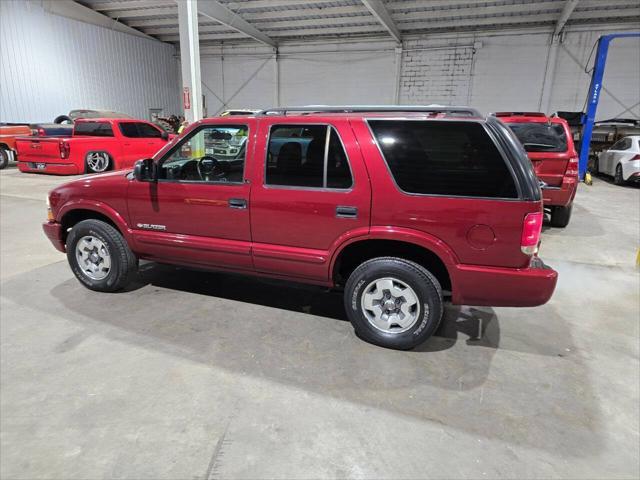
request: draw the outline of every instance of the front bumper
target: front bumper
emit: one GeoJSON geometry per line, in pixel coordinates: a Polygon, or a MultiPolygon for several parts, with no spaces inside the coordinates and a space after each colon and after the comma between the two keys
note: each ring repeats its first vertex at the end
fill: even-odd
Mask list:
{"type": "Polygon", "coordinates": [[[546,187],[542,189],[542,193],[544,206],[567,206],[573,202],[577,189],[577,179],[564,177],[561,187],[546,187]]]}
{"type": "Polygon", "coordinates": [[[59,175],[74,175],[82,173],[74,163],[64,163],[28,162],[18,161],[18,168],[21,172],[32,173],[39,173],[59,175]],[[44,165],[44,169],[37,168],[38,164],[44,165]]]}
{"type": "Polygon", "coordinates": [[[49,238],[55,248],[61,252],[65,253],[65,244],[63,238],[63,232],[62,225],[58,223],[54,222],[46,222],[42,224],[45,235],[49,238]]]}
{"type": "Polygon", "coordinates": [[[520,269],[467,265],[461,264],[456,266],[451,276],[453,285],[452,298],[452,303],[465,305],[507,307],[531,307],[545,304],[551,297],[555,289],[558,275],[556,271],[545,265],[539,258],[534,257],[529,267],[520,269]]]}

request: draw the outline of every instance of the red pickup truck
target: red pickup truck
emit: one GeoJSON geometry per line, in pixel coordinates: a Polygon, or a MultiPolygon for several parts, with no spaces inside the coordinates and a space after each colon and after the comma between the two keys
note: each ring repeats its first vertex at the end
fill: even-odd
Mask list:
{"type": "Polygon", "coordinates": [[[18,155],[18,167],[20,171],[63,175],[89,173],[98,173],[132,167],[136,160],[151,156],[167,144],[168,140],[173,137],[149,122],[133,119],[98,118],[96,119],[80,119],[75,122],[72,137],[33,137],[16,139],[16,147],[18,155]]]}
{"type": "Polygon", "coordinates": [[[536,306],[547,302],[555,289],[557,274],[537,257],[543,215],[541,190],[529,159],[514,134],[494,116],[483,118],[474,109],[449,107],[303,107],[266,111],[257,115],[210,118],[192,124],[182,135],[150,158],[137,162],[133,171],[90,176],[61,185],[50,192],[48,219],[43,229],[56,248],[66,254],[73,273],[86,288],[107,292],[124,288],[135,275],[138,259],[272,277],[344,289],[344,307],[359,336],[373,343],[399,349],[413,348],[434,333],[442,317],[444,298],[456,304],[506,306],[536,306]]]}

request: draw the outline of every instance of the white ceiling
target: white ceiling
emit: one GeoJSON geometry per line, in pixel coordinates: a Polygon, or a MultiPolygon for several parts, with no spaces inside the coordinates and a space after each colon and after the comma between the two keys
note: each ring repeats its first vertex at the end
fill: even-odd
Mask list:
{"type": "MultiPolygon", "coordinates": [[[[640,1],[634,0],[381,0],[216,0],[224,7],[238,16],[233,28],[216,21],[209,16],[199,15],[201,46],[258,42],[242,30],[243,20],[276,43],[286,40],[294,40],[366,37],[393,38],[394,31],[401,36],[426,33],[537,27],[546,27],[553,31],[565,8],[571,11],[566,25],[620,23],[640,24],[640,1]],[[378,15],[373,14],[372,4],[378,8],[378,15]]],[[[178,20],[178,8],[175,0],[77,0],[82,4],[162,41],[173,43],[179,43],[178,20]]],[[[214,0],[199,0],[200,7],[204,8],[214,0]]]]}

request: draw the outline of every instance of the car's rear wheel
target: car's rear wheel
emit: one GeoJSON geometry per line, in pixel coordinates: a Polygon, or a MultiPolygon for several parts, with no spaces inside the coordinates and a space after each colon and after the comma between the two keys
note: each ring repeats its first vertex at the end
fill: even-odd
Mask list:
{"type": "Polygon", "coordinates": [[[439,282],[428,270],[416,263],[396,257],[381,257],[366,261],[356,268],[349,277],[345,286],[344,301],[348,316],[358,336],[371,343],[390,348],[407,350],[420,345],[434,333],[440,323],[443,313],[442,289],[439,282]]]}
{"type": "Polygon", "coordinates": [[[614,178],[614,183],[617,185],[623,185],[625,182],[623,176],[622,164],[618,164],[616,167],[614,178]]]}
{"type": "Polygon", "coordinates": [[[83,285],[92,290],[110,292],[124,288],[134,276],[137,269],[137,259],[118,230],[106,222],[91,219],[79,222],[72,228],[67,237],[66,247],[68,261],[73,272],[77,278],[83,285]]]}
{"type": "Polygon", "coordinates": [[[559,206],[553,207],[551,214],[551,226],[558,228],[563,228],[567,226],[571,218],[573,203],[567,206],[559,206]]]}
{"type": "Polygon", "coordinates": [[[4,148],[0,148],[0,170],[5,168],[8,166],[9,162],[10,154],[8,150],[4,148]]]}
{"type": "Polygon", "coordinates": [[[109,155],[105,152],[89,152],[86,156],[85,162],[86,168],[86,173],[101,173],[106,171],[110,169],[112,163],[109,155]]]}

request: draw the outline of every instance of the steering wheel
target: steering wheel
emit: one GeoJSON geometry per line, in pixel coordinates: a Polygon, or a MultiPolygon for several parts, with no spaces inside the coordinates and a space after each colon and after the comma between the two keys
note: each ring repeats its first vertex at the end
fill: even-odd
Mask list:
{"type": "Polygon", "coordinates": [[[204,155],[197,163],[197,167],[198,173],[201,179],[205,181],[209,181],[212,177],[214,178],[218,178],[225,175],[224,171],[221,167],[220,162],[212,156],[208,155],[204,155]]]}

